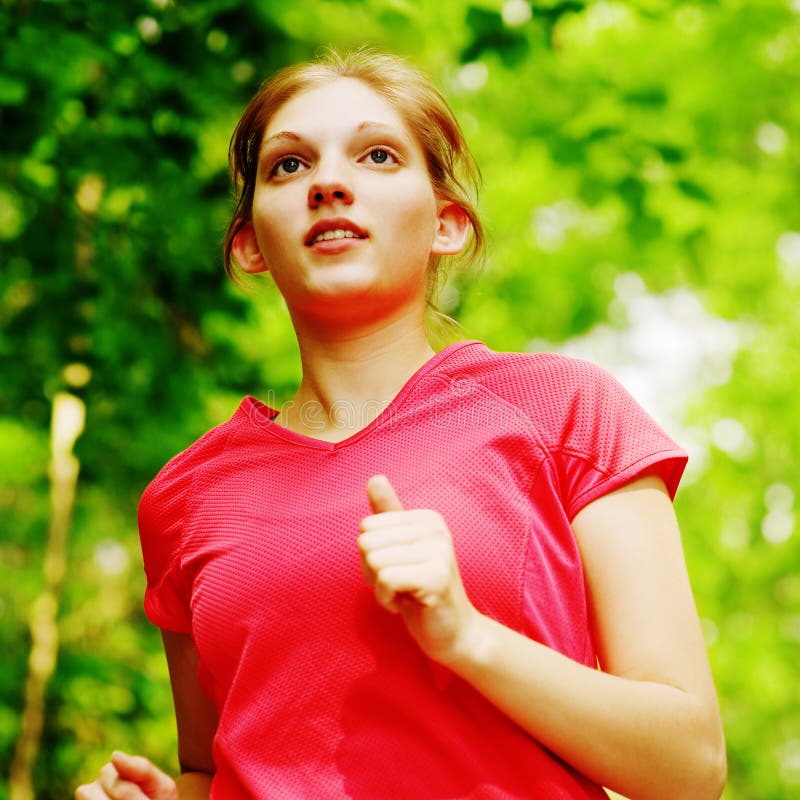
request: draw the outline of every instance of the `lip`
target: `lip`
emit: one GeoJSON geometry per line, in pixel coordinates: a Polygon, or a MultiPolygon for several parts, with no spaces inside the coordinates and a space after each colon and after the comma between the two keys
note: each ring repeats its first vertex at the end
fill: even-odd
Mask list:
{"type": "MultiPolygon", "coordinates": [[[[328,218],[314,223],[307,233],[304,240],[305,246],[310,247],[314,245],[314,239],[322,233],[333,230],[345,230],[352,231],[355,239],[364,239],[368,238],[368,233],[350,220],[346,218],[328,218]]],[[[340,240],[329,240],[340,242],[352,242],[353,239],[342,239],[340,240]]],[[[322,241],[315,244],[322,244],[322,241]]]]}

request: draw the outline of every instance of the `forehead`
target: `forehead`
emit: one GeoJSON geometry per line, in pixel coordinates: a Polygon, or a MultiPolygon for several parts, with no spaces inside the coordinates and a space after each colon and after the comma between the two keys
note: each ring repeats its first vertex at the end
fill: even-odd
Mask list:
{"type": "Polygon", "coordinates": [[[358,79],[348,78],[335,78],[329,82],[298,92],[276,110],[263,133],[265,138],[279,131],[291,131],[304,136],[312,136],[338,129],[345,131],[355,129],[363,122],[374,122],[393,127],[413,141],[414,137],[401,115],[385,97],[358,79]]]}

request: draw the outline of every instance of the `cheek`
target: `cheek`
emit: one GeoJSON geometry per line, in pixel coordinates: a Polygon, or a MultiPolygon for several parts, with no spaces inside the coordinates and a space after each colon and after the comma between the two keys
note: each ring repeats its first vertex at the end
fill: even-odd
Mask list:
{"type": "Polygon", "coordinates": [[[408,235],[412,230],[419,236],[429,234],[432,242],[436,232],[438,220],[436,200],[430,185],[426,183],[415,183],[407,187],[407,191],[395,194],[389,201],[389,209],[395,215],[402,232],[408,235]],[[406,202],[399,201],[402,196],[406,202]]]}
{"type": "Polygon", "coordinates": [[[255,198],[253,208],[253,220],[256,237],[260,247],[264,253],[280,251],[287,245],[292,236],[291,224],[292,216],[280,212],[281,203],[276,203],[274,199],[255,198]]]}

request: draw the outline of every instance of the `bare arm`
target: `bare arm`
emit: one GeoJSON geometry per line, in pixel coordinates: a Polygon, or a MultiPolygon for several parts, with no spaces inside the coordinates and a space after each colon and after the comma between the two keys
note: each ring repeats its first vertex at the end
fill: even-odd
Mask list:
{"type": "Polygon", "coordinates": [[[212,777],[215,770],[211,747],[217,724],[216,708],[199,686],[197,678],[198,656],[190,635],[161,631],[170,674],[178,729],[181,775],[176,780],[164,773],[146,758],[115,751],[110,761],[102,767],[98,779],[92,783],[78,787],[75,793],[76,800],[208,800],[212,777]]]}
{"type": "Polygon", "coordinates": [[[200,686],[198,679],[198,654],[190,635],[162,631],[162,638],[168,664],[178,731],[178,751],[181,774],[177,781],[180,799],[207,798],[215,768],[212,752],[212,745],[218,722],[216,707],[200,686]]]}
{"type": "MultiPolygon", "coordinates": [[[[402,613],[411,633],[428,654],[461,675],[533,736],[594,781],[639,800],[681,797],[685,800],[717,800],[724,784],[725,753],[717,702],[687,576],[675,516],[661,480],[647,476],[594,502],[577,515],[573,526],[581,552],[591,604],[591,621],[598,641],[603,672],[586,667],[479,614],[467,599],[454,564],[445,584],[441,580],[441,570],[427,570],[420,558],[423,522],[411,536],[416,567],[402,563],[399,527],[381,521],[382,513],[367,519],[378,520],[361,550],[368,578],[376,585],[376,596],[386,607],[402,613]],[[388,536],[390,544],[382,548],[377,539],[388,536]]],[[[438,530],[430,537],[433,563],[442,566],[443,537],[438,530]]],[[[400,519],[397,505],[382,506],[376,508],[400,519]]]]}

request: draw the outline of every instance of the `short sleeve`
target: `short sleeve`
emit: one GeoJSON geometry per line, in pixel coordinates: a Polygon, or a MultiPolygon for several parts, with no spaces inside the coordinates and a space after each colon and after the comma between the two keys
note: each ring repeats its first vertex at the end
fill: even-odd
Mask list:
{"type": "Polygon", "coordinates": [[[571,374],[567,383],[570,387],[569,403],[565,405],[560,435],[553,448],[561,483],[564,506],[570,521],[589,503],[644,474],[655,474],[663,480],[672,499],[675,494],[688,459],[687,453],[677,445],[614,377],[598,366],[584,361],[571,360],[566,368],[571,374]]]}
{"type": "Polygon", "coordinates": [[[185,471],[168,464],[146,489],[140,501],[138,513],[139,532],[147,581],[144,600],[144,608],[148,619],[160,628],[175,632],[188,633],[191,629],[191,620],[189,600],[189,588],[181,571],[181,539],[184,526],[184,514],[191,478],[185,471]]]}

